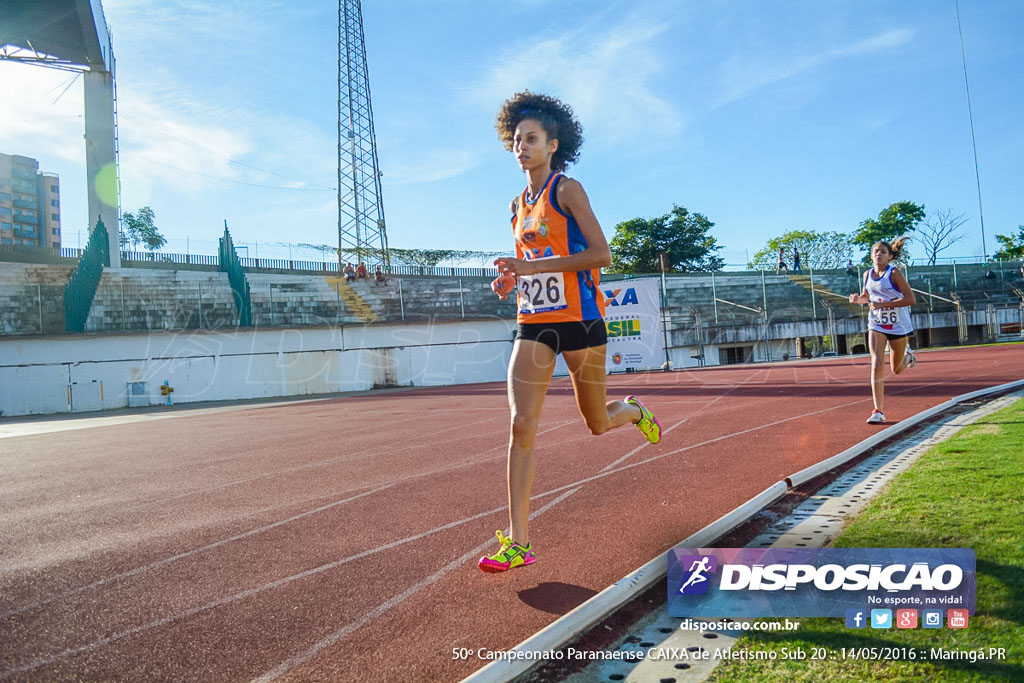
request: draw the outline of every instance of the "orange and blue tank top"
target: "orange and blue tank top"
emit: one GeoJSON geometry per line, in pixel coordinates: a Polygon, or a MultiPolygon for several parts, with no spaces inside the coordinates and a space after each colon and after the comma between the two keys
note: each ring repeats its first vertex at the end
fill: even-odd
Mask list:
{"type": "MultiPolygon", "coordinates": [[[[599,285],[599,268],[581,271],[547,272],[518,277],[518,323],[546,323],[579,321],[604,318],[604,300],[599,285]]],[[[536,198],[529,198],[525,188],[516,205],[517,210],[511,220],[516,246],[516,258],[530,261],[570,256],[585,250],[588,244],[575,219],[564,212],[557,203],[557,185],[563,174],[553,172],[536,198]]]]}

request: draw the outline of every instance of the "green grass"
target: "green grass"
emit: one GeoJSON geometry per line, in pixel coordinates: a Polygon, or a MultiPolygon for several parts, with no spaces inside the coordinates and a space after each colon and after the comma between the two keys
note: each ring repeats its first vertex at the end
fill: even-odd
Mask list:
{"type": "Polygon", "coordinates": [[[942,648],[952,650],[1006,648],[1005,660],[893,661],[842,660],[838,654],[828,661],[727,661],[720,663],[709,680],[717,683],[737,681],[824,681],[903,680],[953,681],[1024,680],[1024,399],[982,420],[928,451],[907,471],[894,480],[836,540],[835,547],[962,547],[975,549],[977,560],[977,608],[966,630],[934,629],[899,630],[847,629],[842,618],[802,618],[799,631],[788,633],[748,633],[734,646],[755,651],[824,648],[839,654],[843,648],[884,647],[942,648]]]}

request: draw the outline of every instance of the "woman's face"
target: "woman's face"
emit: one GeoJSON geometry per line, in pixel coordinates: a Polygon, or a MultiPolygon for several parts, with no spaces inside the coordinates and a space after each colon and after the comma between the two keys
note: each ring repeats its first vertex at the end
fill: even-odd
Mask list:
{"type": "Polygon", "coordinates": [[[873,245],[871,252],[872,261],[877,266],[883,267],[888,265],[888,264],[891,259],[891,253],[886,245],[880,242],[873,245]]]}
{"type": "Polygon", "coordinates": [[[558,145],[557,139],[549,140],[546,132],[537,119],[524,119],[517,126],[514,133],[513,152],[521,169],[527,171],[545,166],[550,163],[551,157],[557,149],[558,145]]]}

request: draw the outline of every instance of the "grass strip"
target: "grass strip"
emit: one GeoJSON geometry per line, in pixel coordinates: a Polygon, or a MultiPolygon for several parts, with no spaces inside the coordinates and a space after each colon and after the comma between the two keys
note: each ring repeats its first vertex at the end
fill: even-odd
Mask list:
{"type": "Polygon", "coordinates": [[[829,657],[823,660],[730,660],[721,662],[708,680],[718,683],[738,681],[900,681],[907,680],[974,681],[1007,680],[1024,681],[1024,399],[973,424],[921,456],[910,469],[898,476],[835,540],[834,547],[961,547],[974,549],[977,557],[977,591],[976,612],[965,629],[927,629],[905,630],[847,629],[841,618],[803,618],[797,632],[748,632],[733,647],[756,651],[774,650],[779,655],[824,647],[829,657]],[[990,648],[1005,648],[1006,659],[901,660],[879,661],[841,658],[843,648],[887,648],[913,648],[931,653],[932,648],[990,655],[990,648]]]}

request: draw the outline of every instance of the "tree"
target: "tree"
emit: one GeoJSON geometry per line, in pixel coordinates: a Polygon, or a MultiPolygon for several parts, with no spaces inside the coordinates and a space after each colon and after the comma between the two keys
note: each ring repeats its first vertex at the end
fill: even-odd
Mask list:
{"type": "Polygon", "coordinates": [[[130,212],[124,214],[122,221],[123,225],[121,232],[120,241],[122,247],[129,243],[134,248],[141,244],[152,252],[166,244],[166,240],[160,233],[155,224],[155,214],[149,206],[144,206],[134,214],[130,212]]]}
{"type": "Polygon", "coordinates": [[[750,268],[769,270],[775,268],[778,262],[778,250],[782,248],[788,264],[794,247],[800,252],[802,264],[814,269],[836,269],[844,267],[848,260],[852,258],[853,250],[849,235],[833,231],[829,232],[819,232],[804,230],[792,230],[769,240],[763,248],[755,253],[750,268]]]}
{"type": "Polygon", "coordinates": [[[674,205],[670,213],[651,219],[635,218],[616,225],[615,234],[610,244],[612,263],[608,272],[621,273],[651,273],[660,271],[660,255],[665,254],[666,272],[714,271],[722,269],[725,261],[714,253],[722,248],[716,244],[716,239],[707,233],[715,224],[700,213],[691,213],[685,208],[674,205]]]}
{"type": "Polygon", "coordinates": [[[955,214],[951,208],[932,212],[919,228],[916,234],[917,241],[923,246],[925,251],[924,255],[930,265],[935,265],[938,254],[964,239],[965,235],[959,229],[968,221],[963,214],[955,214]]]}
{"type": "Polygon", "coordinates": [[[869,251],[873,244],[879,241],[889,241],[901,235],[906,235],[915,230],[917,226],[925,217],[925,207],[908,201],[901,201],[890,205],[879,214],[878,219],[865,219],[852,236],[852,241],[869,251]]]}
{"type": "Polygon", "coordinates": [[[1017,235],[1005,235],[997,234],[995,237],[1002,247],[994,255],[995,259],[1013,260],[1024,259],[1024,225],[1019,225],[1017,235]]]}
{"type": "MultiPolygon", "coordinates": [[[[489,265],[493,259],[507,252],[441,249],[424,249],[389,247],[388,252],[391,265],[407,265],[425,268],[432,268],[445,261],[460,263],[475,261],[489,265]]],[[[344,259],[357,262],[361,261],[372,263],[383,262],[383,251],[372,247],[338,249],[332,245],[301,243],[296,246],[321,252],[325,258],[327,254],[340,254],[344,259]]]]}

